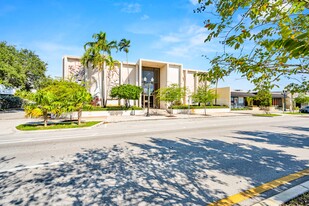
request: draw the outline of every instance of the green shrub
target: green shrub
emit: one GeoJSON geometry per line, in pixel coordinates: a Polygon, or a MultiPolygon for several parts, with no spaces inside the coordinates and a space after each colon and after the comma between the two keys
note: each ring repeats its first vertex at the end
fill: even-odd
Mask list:
{"type": "Polygon", "coordinates": [[[23,100],[20,98],[15,96],[9,95],[0,95],[0,109],[6,109],[17,108],[21,108],[23,103],[23,100]]]}

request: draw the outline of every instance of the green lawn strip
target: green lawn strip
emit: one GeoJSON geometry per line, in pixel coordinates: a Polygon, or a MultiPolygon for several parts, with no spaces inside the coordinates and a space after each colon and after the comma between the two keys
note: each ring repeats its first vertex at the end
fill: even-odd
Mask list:
{"type": "Polygon", "coordinates": [[[282,205],[283,206],[302,206],[309,205],[309,192],[307,192],[297,197],[282,205]]]}
{"type": "Polygon", "coordinates": [[[126,107],[116,106],[110,106],[105,108],[101,107],[98,107],[84,108],[83,111],[112,111],[127,110],[140,110],[144,109],[140,107],[135,107],[135,106],[127,108],[126,107]]]}
{"type": "MultiPolygon", "coordinates": [[[[187,105],[175,105],[177,106],[173,106],[172,109],[190,109],[188,108],[193,109],[205,109],[204,106],[190,105],[190,107],[187,105]]],[[[229,108],[228,106],[206,106],[206,109],[220,109],[229,108]]]]}
{"type": "Polygon", "coordinates": [[[282,115],[276,114],[253,114],[253,116],[266,117],[271,117],[280,116],[282,115]]]}
{"type": "Polygon", "coordinates": [[[309,115],[305,113],[296,112],[292,113],[294,112],[284,112],[284,114],[295,115],[309,115]]]}
{"type": "Polygon", "coordinates": [[[22,124],[17,126],[16,129],[24,131],[39,130],[49,130],[58,129],[77,128],[90,127],[99,123],[101,122],[99,121],[91,121],[87,122],[84,122],[80,124],[82,125],[77,125],[77,122],[65,122],[53,123],[49,123],[47,127],[43,127],[45,126],[41,123],[31,124],[22,124]]]}

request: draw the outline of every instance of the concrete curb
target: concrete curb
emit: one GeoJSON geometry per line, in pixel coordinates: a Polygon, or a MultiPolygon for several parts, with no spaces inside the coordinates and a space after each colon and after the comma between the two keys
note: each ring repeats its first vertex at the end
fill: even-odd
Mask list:
{"type": "Polygon", "coordinates": [[[305,182],[300,184],[282,192],[267,199],[253,205],[254,206],[279,206],[292,199],[309,191],[309,181],[307,181],[305,182]]]}

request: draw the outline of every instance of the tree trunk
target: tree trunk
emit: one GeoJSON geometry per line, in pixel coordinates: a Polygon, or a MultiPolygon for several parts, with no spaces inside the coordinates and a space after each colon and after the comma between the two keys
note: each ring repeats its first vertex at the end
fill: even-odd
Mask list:
{"type": "Polygon", "coordinates": [[[43,113],[44,123],[44,127],[48,127],[47,126],[48,115],[47,112],[44,111],[43,113]]]}
{"type": "Polygon", "coordinates": [[[217,92],[218,87],[217,89],[218,85],[218,80],[216,80],[216,84],[215,97],[215,105],[217,105],[217,94],[218,90],[217,92]]]}
{"type": "Polygon", "coordinates": [[[206,104],[205,102],[204,108],[204,112],[205,116],[207,116],[206,109],[206,104]]]}
{"type": "Polygon", "coordinates": [[[81,119],[82,113],[82,109],[79,109],[78,112],[78,125],[81,125],[81,119]]]}

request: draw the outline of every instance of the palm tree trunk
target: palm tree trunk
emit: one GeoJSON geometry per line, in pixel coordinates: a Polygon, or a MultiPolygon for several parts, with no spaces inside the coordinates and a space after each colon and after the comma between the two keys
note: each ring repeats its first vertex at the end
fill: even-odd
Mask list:
{"type": "Polygon", "coordinates": [[[78,112],[78,125],[82,124],[81,123],[82,109],[79,109],[78,112]]]}

